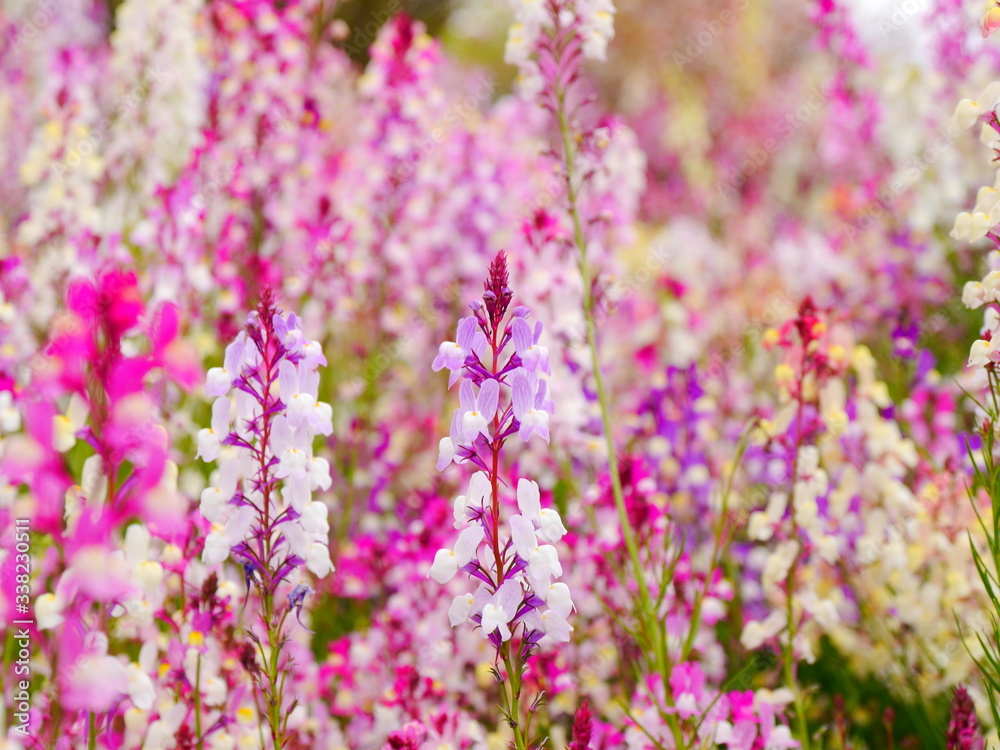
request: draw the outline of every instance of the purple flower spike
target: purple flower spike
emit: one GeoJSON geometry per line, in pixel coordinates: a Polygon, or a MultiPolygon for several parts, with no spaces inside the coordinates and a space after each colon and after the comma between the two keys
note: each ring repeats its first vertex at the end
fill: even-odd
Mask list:
{"type": "Polygon", "coordinates": [[[439,442],[438,470],[446,468],[451,462],[470,463],[480,469],[471,478],[467,492],[455,499],[455,527],[461,530],[453,548],[438,549],[428,575],[444,586],[461,571],[480,584],[475,592],[456,596],[448,612],[452,627],[469,622],[476,624],[499,653],[518,637],[526,654],[545,642],[569,641],[571,628],[567,620],[573,608],[568,586],[555,580],[563,574],[555,544],[567,533],[556,511],[542,507],[538,485],[522,477],[517,482],[517,504],[520,511],[505,521],[501,514],[500,487],[511,486],[497,472],[502,445],[515,433],[527,441],[534,432],[549,441],[549,414],[552,408],[543,374],[549,373],[548,351],[537,344],[543,328],[528,324],[529,309],[519,305],[511,310],[512,295],[505,255],[501,254],[492,262],[481,302],[470,304],[475,316],[461,321],[456,342],[443,342],[432,369],[447,368],[463,377],[459,392],[460,407],[452,417],[450,435],[439,442]],[[478,354],[488,341],[492,352],[484,363],[478,354]]]}

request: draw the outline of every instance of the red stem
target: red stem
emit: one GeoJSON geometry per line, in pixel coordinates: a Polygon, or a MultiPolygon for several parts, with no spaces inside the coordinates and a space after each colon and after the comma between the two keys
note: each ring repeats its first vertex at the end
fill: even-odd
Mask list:
{"type": "MultiPolygon", "coordinates": [[[[496,563],[497,588],[499,588],[503,578],[503,562],[499,542],[499,527],[500,523],[499,516],[499,462],[500,442],[498,438],[500,423],[498,404],[497,413],[494,414],[493,423],[493,438],[491,446],[492,454],[492,470],[491,474],[493,527],[492,532],[492,542],[496,563]]],[[[494,376],[498,373],[498,350],[496,338],[496,326],[494,325],[491,334],[492,362],[491,371],[494,376]]]]}

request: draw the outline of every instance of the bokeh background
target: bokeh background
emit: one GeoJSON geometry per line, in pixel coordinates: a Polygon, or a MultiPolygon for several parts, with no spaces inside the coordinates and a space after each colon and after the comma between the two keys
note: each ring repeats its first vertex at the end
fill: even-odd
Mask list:
{"type": "MultiPolygon", "coordinates": [[[[624,554],[610,495],[606,453],[582,311],[584,293],[560,180],[559,138],[546,112],[522,92],[504,52],[516,8],[484,1],[2,0],[0,11],[0,376],[9,455],[22,457],[44,443],[31,419],[74,418],[69,391],[43,387],[67,318],[66,289],[111,267],[129,269],[147,314],[168,302],[180,308],[177,343],[148,389],[150,418],[163,427],[171,468],[98,545],[109,560],[136,519],[152,534],[145,559],[164,573],[120,621],[108,614],[106,652],[148,674],[158,697],[150,707],[126,706],[112,723],[124,747],[174,748],[191,687],[170,629],[191,629],[184,585],[216,584],[240,603],[243,571],[198,562],[207,525],[196,509],[214,468],[194,460],[196,432],[212,419],[201,386],[266,286],[324,348],[320,395],[333,406],[334,434],[315,448],[331,464],[329,550],[338,571],[316,587],[307,631],[298,632],[296,747],[377,748],[409,720],[432,724],[435,747],[504,747],[487,653],[479,634],[448,628],[446,591],[425,578],[435,550],[451,544],[451,501],[468,479],[459,470],[435,471],[438,440],[447,433],[456,398],[430,366],[439,343],[450,339],[498,250],[507,251],[515,294],[542,321],[553,364],[552,442],[527,446],[511,465],[536,479],[570,528],[563,559],[577,607],[572,643],[538,656],[535,687],[550,695],[543,730],[561,748],[580,702],[589,699],[603,727],[592,747],[647,747],[635,724],[657,714],[632,666],[640,658],[618,616],[628,610],[604,561],[624,554]]],[[[803,563],[801,584],[838,614],[808,614],[799,674],[822,747],[943,748],[954,687],[968,685],[984,722],[990,711],[961,631],[984,632],[990,623],[965,532],[974,522],[966,439],[976,427],[976,407],[963,393],[982,387],[982,374],[964,368],[982,318],[962,305],[961,286],[986,269],[984,246],[950,236],[956,218],[993,179],[987,146],[951,121],[958,100],[978,94],[1000,71],[997,42],[980,36],[981,4],[952,0],[618,0],[607,60],[588,60],[579,81],[588,102],[579,115],[589,179],[581,199],[593,267],[601,360],[611,395],[616,449],[644,543],[661,554],[687,539],[685,564],[710,592],[713,616],[697,627],[697,658],[715,686],[742,672],[766,640],[746,640],[745,625],[763,621],[771,605],[762,577],[774,540],[751,538],[744,527],[787,477],[768,445],[741,453],[748,424],[787,427],[787,388],[775,366],[802,361],[779,336],[810,297],[846,364],[825,399],[844,401],[844,423],[818,460],[829,480],[818,511],[842,558],[803,563]],[[739,511],[730,558],[708,571],[721,487],[733,488],[739,511]]],[[[20,473],[6,463],[0,502],[5,517],[39,518],[34,594],[55,593],[87,553],[73,526],[94,485],[83,422],[79,440],[20,473]]],[[[51,718],[59,699],[59,625],[38,636],[37,708],[75,749],[88,737],[84,719],[51,718]]],[[[230,605],[215,631],[221,717],[246,708],[232,639],[239,609],[230,605]]],[[[235,718],[214,749],[252,746],[253,732],[235,718]]],[[[779,690],[780,672],[766,659],[746,689],[779,690]]],[[[684,590],[670,589],[680,603],[669,623],[688,621],[684,590]]],[[[91,628],[99,608],[88,605],[75,613],[91,628]]],[[[124,353],[146,352],[138,335],[124,353]]]]}

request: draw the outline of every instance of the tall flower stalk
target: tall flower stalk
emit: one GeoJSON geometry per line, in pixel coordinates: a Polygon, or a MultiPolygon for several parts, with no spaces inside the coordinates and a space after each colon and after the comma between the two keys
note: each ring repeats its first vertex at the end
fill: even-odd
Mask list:
{"type": "Polygon", "coordinates": [[[256,311],[250,314],[246,327],[227,348],[224,367],[209,370],[205,394],[217,397],[212,408],[212,424],[198,433],[198,455],[205,460],[221,460],[212,485],[201,494],[201,513],[212,525],[201,557],[206,564],[219,564],[231,554],[243,567],[248,596],[254,586],[261,601],[256,623],[245,631],[260,657],[260,664],[248,658],[245,662],[266,717],[273,747],[278,750],[288,743],[287,721],[297,702],[285,695],[286,675],[293,665],[286,648],[289,637],[287,622],[292,613],[299,621],[305,598],[313,590],[300,580],[302,566],[321,579],[334,569],[329,557],[327,505],[312,499],[312,491],[329,489],[331,481],[328,461],[311,454],[314,436],[332,434],[332,408],[317,400],[318,366],[327,364],[318,342],[305,340],[295,313],[286,315],[276,307],[269,291],[265,291],[256,311]],[[230,414],[235,402],[236,424],[230,430],[230,414]],[[283,603],[278,592],[284,587],[288,590],[283,603]],[[235,389],[234,402],[227,394],[235,389]]]}
{"type": "Polygon", "coordinates": [[[502,479],[501,452],[508,439],[517,436],[527,442],[535,432],[548,442],[548,418],[553,409],[543,375],[550,372],[547,349],[537,344],[543,326],[528,324],[529,310],[521,305],[510,310],[512,299],[505,256],[502,251],[491,264],[482,299],[471,304],[473,315],[460,321],[455,342],[442,342],[432,368],[450,370],[450,386],[459,381],[460,408],[455,411],[449,436],[440,441],[439,471],[453,462],[478,467],[470,480],[467,493],[455,499],[455,526],[461,530],[453,549],[438,550],[429,574],[437,583],[448,584],[460,570],[480,583],[476,592],[457,595],[448,612],[453,627],[472,621],[496,649],[494,673],[501,685],[501,711],[512,730],[517,750],[531,748],[530,721],[541,699],[539,694],[525,712],[522,690],[528,657],[545,641],[566,642],[572,629],[567,620],[573,606],[568,586],[555,580],[563,574],[555,546],[566,532],[557,511],[542,507],[538,484],[522,476],[516,483],[517,513],[503,519],[501,498],[506,482],[502,479]]]}
{"type": "MultiPolygon", "coordinates": [[[[555,149],[560,160],[566,210],[572,226],[572,244],[576,251],[582,286],[585,333],[604,436],[612,493],[638,594],[636,622],[663,683],[667,684],[671,668],[666,635],[658,618],[657,607],[647,579],[625,501],[613,432],[613,414],[602,371],[597,336],[596,288],[598,272],[588,252],[589,244],[586,229],[591,224],[583,214],[581,192],[592,174],[587,165],[604,144],[604,137],[599,131],[584,126],[580,118],[582,106],[590,100],[580,87],[585,59],[604,60],[608,43],[613,35],[614,6],[610,0],[549,0],[545,4],[515,3],[517,18],[507,39],[506,60],[520,68],[519,82],[523,94],[536,97],[540,106],[550,113],[558,132],[559,146],[555,149]]],[[[676,717],[671,714],[668,720],[676,743],[681,747],[682,735],[676,717]]]]}
{"type": "MultiPolygon", "coordinates": [[[[56,748],[69,741],[92,749],[114,722],[117,708],[127,696],[133,705],[152,706],[151,681],[130,674],[119,660],[116,645],[106,634],[113,628],[128,629],[127,616],[146,592],[157,588],[163,569],[146,561],[140,551],[149,541],[148,526],[166,526],[182,517],[183,510],[170,500],[169,438],[163,425],[164,389],[172,381],[187,389],[193,387],[198,376],[191,351],[179,341],[180,322],[177,307],[167,302],[149,311],[140,296],[136,274],[110,266],[91,277],[77,278],[66,287],[66,313],[29,367],[30,379],[19,395],[27,434],[10,441],[0,456],[2,482],[24,482],[36,503],[30,526],[51,540],[53,555],[45,577],[47,588],[32,600],[40,653],[51,665],[53,679],[46,693],[48,717],[36,741],[37,746],[56,748]]],[[[6,412],[2,427],[6,433],[22,427],[20,412],[6,412]]],[[[28,607],[27,573],[23,573],[21,604],[28,607]]],[[[23,522],[19,541],[28,549],[27,523],[23,522]]],[[[31,566],[26,551],[21,558],[23,572],[31,566]]]]}

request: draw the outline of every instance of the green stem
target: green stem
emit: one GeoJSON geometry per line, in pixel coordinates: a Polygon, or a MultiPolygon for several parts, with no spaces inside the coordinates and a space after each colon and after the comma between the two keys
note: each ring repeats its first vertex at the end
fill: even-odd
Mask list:
{"type": "Polygon", "coordinates": [[[97,735],[96,728],[96,715],[93,713],[89,713],[88,726],[88,750],[96,750],[97,745],[96,744],[97,735]]]}
{"type": "MultiPolygon", "coordinates": [[[[784,670],[785,682],[793,692],[796,718],[796,725],[802,750],[809,750],[809,739],[804,704],[795,673],[793,648],[792,641],[794,637],[794,627],[789,618],[789,629],[787,642],[784,651],[784,670]]],[[[788,615],[791,619],[791,596],[788,600],[788,615]]]]}
{"type": "Polygon", "coordinates": [[[196,662],[196,680],[194,692],[195,730],[197,746],[198,750],[203,750],[204,744],[202,734],[201,709],[200,682],[201,652],[199,652],[196,662]]]}
{"type": "MultiPolygon", "coordinates": [[[[662,623],[658,622],[657,615],[643,569],[633,529],[629,520],[624,499],[613,435],[611,410],[601,370],[596,334],[596,322],[594,314],[593,283],[594,277],[587,253],[587,245],[578,204],[578,195],[575,183],[575,165],[576,151],[570,125],[567,118],[565,102],[566,90],[559,88],[557,92],[556,118],[562,139],[568,207],[573,226],[574,243],[579,253],[578,262],[583,284],[583,310],[585,318],[587,340],[604,434],[613,497],[618,515],[624,541],[638,589],[638,619],[645,637],[651,641],[656,666],[664,685],[668,685],[671,667],[666,648],[666,639],[662,623]]],[[[668,721],[677,747],[686,746],[675,714],[667,714],[668,721]]],[[[667,701],[672,707],[672,699],[668,691],[667,701]]]]}
{"type": "Polygon", "coordinates": [[[573,226],[574,243],[579,253],[579,264],[583,285],[583,310],[585,317],[587,339],[601,414],[614,498],[621,522],[624,541],[633,566],[642,603],[648,603],[650,596],[640,560],[634,532],[629,521],[624,501],[612,431],[611,412],[600,366],[599,353],[596,340],[596,323],[593,312],[593,272],[587,254],[587,243],[583,231],[575,184],[575,152],[571,130],[565,114],[564,93],[560,92],[557,114],[564,152],[568,204],[573,226]]]}
{"type": "MultiPolygon", "coordinates": [[[[809,740],[804,703],[797,680],[794,658],[794,640],[796,633],[794,614],[793,594],[798,560],[801,552],[797,552],[788,570],[786,581],[786,600],[787,640],[783,648],[785,682],[793,694],[795,707],[797,732],[802,750],[809,750],[809,740]]],[[[791,520],[793,539],[798,537],[795,519],[794,499],[802,437],[801,433],[804,404],[803,392],[804,372],[800,372],[798,381],[795,448],[789,493],[789,503],[792,508],[791,520]]]]}
{"type": "Polygon", "coordinates": [[[509,712],[511,719],[515,746],[516,750],[527,750],[528,746],[521,722],[519,702],[520,698],[522,675],[522,666],[519,659],[510,657],[510,642],[504,644],[503,660],[506,667],[510,686],[509,712]]]}
{"type": "Polygon", "coordinates": [[[273,746],[275,750],[281,750],[284,746],[286,739],[284,735],[281,711],[283,703],[282,692],[280,685],[280,654],[284,617],[276,618],[272,592],[268,590],[263,593],[263,605],[265,621],[267,626],[267,641],[270,649],[267,661],[267,673],[269,689],[266,698],[268,718],[273,746]]]}
{"type": "Polygon", "coordinates": [[[725,481],[720,500],[719,522],[714,532],[714,540],[704,587],[696,591],[688,634],[681,651],[680,662],[686,661],[693,648],[695,639],[700,628],[702,608],[714,571],[724,564],[734,535],[727,533],[727,524],[729,509],[729,500],[731,495],[737,469],[745,453],[749,440],[750,430],[746,430],[741,437],[737,447],[732,469],[725,481]]]}

